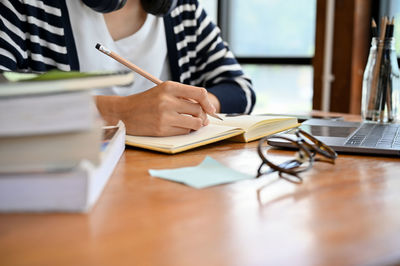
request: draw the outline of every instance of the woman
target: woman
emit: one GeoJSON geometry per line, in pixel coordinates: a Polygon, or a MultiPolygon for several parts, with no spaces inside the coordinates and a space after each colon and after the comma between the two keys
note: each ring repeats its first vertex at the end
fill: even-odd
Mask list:
{"type": "Polygon", "coordinates": [[[128,134],[162,136],[184,134],[209,123],[206,114],[214,111],[226,113],[250,113],[255,103],[255,96],[250,81],[243,73],[235,58],[221,39],[218,28],[211,22],[197,0],[157,0],[106,0],[102,1],[84,0],[80,1],[50,0],[34,1],[0,0],[0,68],[4,70],[22,70],[45,71],[52,69],[89,71],[125,69],[122,65],[105,56],[93,48],[99,42],[162,80],[171,80],[156,86],[137,76],[132,88],[111,88],[97,92],[96,101],[98,109],[107,122],[114,123],[118,120],[124,120],[128,134]]]}

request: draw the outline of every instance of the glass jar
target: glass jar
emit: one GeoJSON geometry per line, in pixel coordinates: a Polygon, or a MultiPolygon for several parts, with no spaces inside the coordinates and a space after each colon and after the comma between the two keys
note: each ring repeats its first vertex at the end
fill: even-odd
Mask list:
{"type": "Polygon", "coordinates": [[[378,38],[373,38],[371,44],[368,60],[363,76],[362,93],[362,100],[361,113],[363,120],[370,121],[388,123],[400,122],[399,107],[400,102],[399,93],[399,70],[395,48],[395,38],[387,38],[383,41],[378,41],[378,38]]]}

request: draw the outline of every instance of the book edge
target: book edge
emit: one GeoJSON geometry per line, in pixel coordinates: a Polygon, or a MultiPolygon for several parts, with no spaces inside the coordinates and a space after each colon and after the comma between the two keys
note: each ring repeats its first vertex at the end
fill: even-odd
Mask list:
{"type": "Polygon", "coordinates": [[[281,132],[297,127],[301,125],[300,123],[296,123],[295,125],[290,126],[277,130],[270,131],[265,133],[265,134],[260,135],[250,138],[246,138],[244,134],[243,136],[243,142],[247,142],[246,143],[254,141],[270,135],[276,134],[280,132],[281,132]]]}
{"type": "Polygon", "coordinates": [[[130,140],[126,140],[126,145],[141,148],[160,152],[170,154],[174,154],[182,152],[188,150],[203,146],[208,144],[213,143],[239,135],[244,133],[245,131],[242,129],[236,128],[236,130],[231,130],[225,135],[220,136],[222,135],[212,137],[206,140],[202,140],[199,142],[186,145],[186,146],[174,148],[170,148],[170,149],[154,146],[147,145],[129,141],[130,140]]]}
{"type": "MultiPolygon", "coordinates": [[[[86,160],[81,162],[80,166],[70,171],[65,172],[66,176],[62,177],[64,181],[69,179],[77,184],[81,184],[84,183],[80,189],[85,192],[78,198],[76,200],[75,206],[67,205],[64,200],[64,206],[54,207],[56,206],[47,207],[49,206],[14,206],[12,208],[0,205],[0,212],[19,213],[24,212],[28,213],[47,212],[88,212],[94,206],[112,175],[114,170],[120,159],[125,149],[125,126],[121,121],[118,125],[120,128],[110,141],[99,166],[95,166],[86,160]],[[91,191],[90,188],[97,177],[96,173],[108,165],[109,172],[105,174],[101,184],[96,191],[91,191]],[[111,163],[105,163],[111,160],[111,163]]],[[[42,178],[41,182],[46,182],[46,178],[48,180],[54,181],[55,176],[52,176],[52,173],[44,173],[44,177],[34,173],[32,178],[29,174],[22,174],[22,179],[38,178],[42,178]]],[[[13,178],[19,178],[11,175],[0,175],[0,191],[2,183],[13,178]]],[[[0,193],[0,203],[6,200],[4,194],[0,193]]],[[[18,191],[23,192],[24,188],[20,186],[18,191]]]]}
{"type": "Polygon", "coordinates": [[[54,80],[42,81],[31,81],[11,82],[4,84],[0,84],[0,98],[20,96],[22,95],[43,94],[65,92],[81,90],[89,90],[103,88],[113,86],[123,86],[134,82],[134,72],[128,72],[126,73],[113,73],[96,76],[85,77],[54,80]]]}

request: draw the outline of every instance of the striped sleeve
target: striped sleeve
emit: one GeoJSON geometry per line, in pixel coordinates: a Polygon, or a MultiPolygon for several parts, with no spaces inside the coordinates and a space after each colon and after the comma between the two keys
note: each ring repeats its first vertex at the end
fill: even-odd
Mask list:
{"type": "Polygon", "coordinates": [[[180,70],[180,81],[187,84],[204,87],[218,98],[221,104],[221,112],[226,113],[250,113],[254,107],[255,101],[255,96],[250,79],[244,75],[243,71],[226,43],[222,40],[219,28],[213,23],[197,0],[181,0],[171,14],[172,20],[174,25],[173,30],[177,40],[178,67],[180,70]]]}
{"type": "Polygon", "coordinates": [[[67,71],[71,70],[69,56],[67,55],[66,38],[64,27],[65,25],[65,19],[60,8],[62,1],[52,0],[0,0],[0,68],[4,70],[16,70],[45,71],[56,68],[62,70],[67,71]]]}

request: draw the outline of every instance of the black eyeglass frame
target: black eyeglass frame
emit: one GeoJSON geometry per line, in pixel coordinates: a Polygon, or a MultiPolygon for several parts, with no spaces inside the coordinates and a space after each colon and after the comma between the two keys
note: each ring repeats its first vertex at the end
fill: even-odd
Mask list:
{"type": "Polygon", "coordinates": [[[334,164],[334,162],[338,155],[333,149],[310,134],[299,128],[294,131],[295,139],[281,135],[273,135],[264,137],[259,141],[257,150],[262,162],[257,172],[257,178],[266,173],[261,173],[261,168],[266,164],[273,170],[278,172],[280,176],[284,173],[300,178],[297,174],[309,170],[312,166],[314,161],[320,161],[334,164]],[[294,147],[298,149],[300,159],[293,159],[285,162],[278,165],[273,163],[267,159],[263,152],[264,143],[273,138],[279,138],[287,141],[293,144],[294,147]],[[318,154],[327,159],[316,158],[316,154],[318,154]],[[308,164],[305,167],[301,167],[306,160],[308,164]],[[289,167],[286,167],[291,164],[295,166],[289,167]]]}
{"type": "Polygon", "coordinates": [[[295,130],[295,134],[302,144],[306,146],[310,151],[315,152],[333,161],[337,158],[338,154],[330,147],[307,132],[299,128],[295,130]],[[313,143],[313,145],[308,142],[304,139],[304,137],[313,143]]]}

